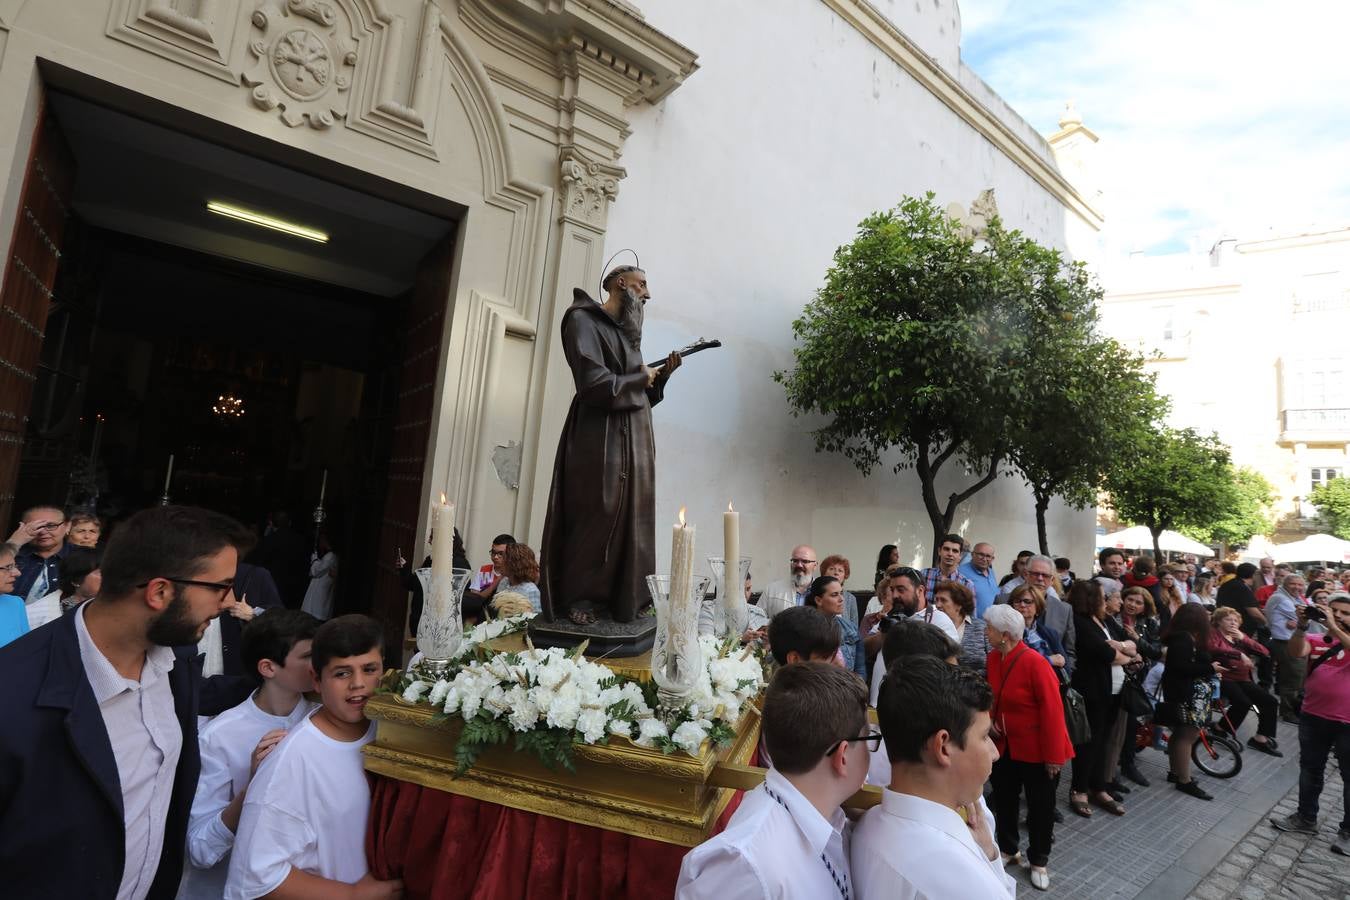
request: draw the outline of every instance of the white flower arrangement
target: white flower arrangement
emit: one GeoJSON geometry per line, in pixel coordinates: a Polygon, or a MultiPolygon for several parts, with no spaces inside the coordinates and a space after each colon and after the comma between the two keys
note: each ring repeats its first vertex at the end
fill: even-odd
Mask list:
{"type": "MultiPolygon", "coordinates": [[[[765,684],[762,662],[752,649],[708,636],[699,638],[705,664],[687,704],[679,710],[656,710],[655,687],[615,673],[607,667],[558,648],[489,653],[480,644],[512,629],[513,620],[507,619],[500,630],[480,625],[465,640],[470,646],[443,677],[433,682],[419,678],[413,666],[400,684],[402,701],[412,704],[425,702],[438,708],[442,716],[459,716],[465,724],[455,753],[462,773],[488,745],[503,743],[514,735],[517,750],[533,751],[546,765],[572,768],[571,749],[574,743],[607,743],[611,735],[626,738],[641,746],[698,757],[706,740],[720,745],[731,738],[747,703],[758,695],[765,684]]],[[[520,616],[522,628],[530,616],[520,616]]]]}

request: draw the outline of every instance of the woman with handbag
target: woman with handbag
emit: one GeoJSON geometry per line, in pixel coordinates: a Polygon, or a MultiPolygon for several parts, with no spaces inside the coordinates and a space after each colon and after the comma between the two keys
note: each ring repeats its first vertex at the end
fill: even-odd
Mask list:
{"type": "Polygon", "coordinates": [[[1166,651],[1162,680],[1163,700],[1155,710],[1155,723],[1172,728],[1169,744],[1170,770],[1167,778],[1181,791],[1202,800],[1213,800],[1212,796],[1201,788],[1191,777],[1191,752],[1201,727],[1208,722],[1213,676],[1227,670],[1218,662],[1213,660],[1208,651],[1211,630],[1208,612],[1200,604],[1184,604],[1173,616],[1163,633],[1166,651]]]}
{"type": "MultiPolygon", "coordinates": [[[[1268,655],[1268,649],[1240,632],[1241,615],[1231,607],[1219,607],[1211,616],[1211,635],[1208,648],[1212,657],[1227,669],[1221,676],[1221,695],[1228,704],[1228,721],[1236,733],[1254,705],[1259,715],[1258,732],[1246,742],[1249,747],[1272,756],[1283,756],[1275,739],[1279,703],[1278,698],[1255,683],[1253,679],[1254,659],[1268,655]]],[[[1226,729],[1226,725],[1221,722],[1215,728],[1226,729]]]]}
{"type": "Polygon", "coordinates": [[[1112,682],[1112,698],[1107,720],[1108,733],[1101,760],[1100,780],[1107,785],[1108,792],[1119,802],[1131,790],[1119,780],[1122,748],[1134,734],[1133,722],[1136,712],[1151,712],[1151,702],[1141,691],[1135,692],[1128,674],[1142,663],[1136,644],[1119,621],[1122,608],[1122,583],[1114,579],[1100,576],[1094,579],[1103,589],[1105,614],[1102,620],[1110,639],[1120,644],[1127,659],[1123,662],[1113,662],[1111,674],[1112,682]],[[1137,700],[1143,705],[1137,706],[1130,705],[1137,700]]]}
{"type": "Polygon", "coordinates": [[[1026,857],[1033,886],[1042,891],[1049,888],[1048,860],[1053,838],[1055,793],[1059,771],[1075,753],[1066,729],[1058,679],[1048,661],[1024,642],[1025,618],[1010,605],[995,605],[984,613],[985,632],[992,647],[986,662],[987,677],[995,698],[990,717],[1000,755],[991,773],[997,842],[1005,863],[1020,861],[1019,800],[1025,790],[1029,841],[1026,857]]]}
{"type": "Polygon", "coordinates": [[[1092,817],[1089,801],[1117,816],[1124,815],[1125,807],[1111,794],[1103,772],[1117,710],[1119,693],[1124,681],[1123,664],[1129,661],[1134,646],[1112,638],[1106,625],[1106,600],[1101,586],[1096,580],[1079,580],[1070,587],[1068,600],[1074,611],[1077,660],[1070,684],[1083,697],[1091,732],[1087,743],[1076,744],[1069,807],[1076,814],[1085,818],[1092,817]]]}
{"type": "Polygon", "coordinates": [[[1152,596],[1147,589],[1140,587],[1129,587],[1122,592],[1122,604],[1118,620],[1127,637],[1135,643],[1139,661],[1126,668],[1127,681],[1122,693],[1122,704],[1130,711],[1119,759],[1120,773],[1141,787],[1148,787],[1151,783],[1138,768],[1136,760],[1137,746],[1134,738],[1141,718],[1151,716],[1153,712],[1151,696],[1142,685],[1149,672],[1162,658],[1161,628],[1152,596]]]}

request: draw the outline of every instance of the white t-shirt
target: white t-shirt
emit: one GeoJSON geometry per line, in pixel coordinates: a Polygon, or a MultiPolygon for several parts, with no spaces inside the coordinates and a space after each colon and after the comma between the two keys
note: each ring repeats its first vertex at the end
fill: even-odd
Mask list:
{"type": "MultiPolygon", "coordinates": [[[[926,605],[925,609],[910,616],[910,620],[921,621],[926,621],[942,630],[946,635],[959,645],[960,639],[955,626],[950,617],[935,607],[926,605]]],[[[870,690],[870,705],[875,707],[878,701],[880,686],[886,670],[883,657],[879,653],[878,664],[874,665],[870,690]]]]}
{"type": "Polygon", "coordinates": [[[368,874],[365,839],[371,797],[362,761],[361,748],[375,738],[374,722],[360,740],[346,742],[327,737],[308,717],[277,746],[260,767],[249,788],[231,858],[225,892],[226,900],[252,900],[274,891],[288,876],[293,867],[323,878],[351,884],[368,874]]]}
{"type": "Polygon", "coordinates": [[[191,811],[187,839],[188,861],[178,895],[179,900],[218,900],[223,894],[229,866],[228,856],[236,836],[222,822],[221,813],[237,795],[247,787],[252,754],[262,736],[275,729],[291,730],[303,722],[317,705],[301,698],[288,717],[273,716],[256,705],[256,693],[245,701],[213,718],[199,733],[201,770],[191,811]]]}

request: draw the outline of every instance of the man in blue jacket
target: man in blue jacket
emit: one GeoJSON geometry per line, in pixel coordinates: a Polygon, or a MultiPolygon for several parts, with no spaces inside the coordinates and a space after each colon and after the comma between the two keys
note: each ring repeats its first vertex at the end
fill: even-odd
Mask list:
{"type": "Polygon", "coordinates": [[[193,660],[197,643],[209,623],[230,601],[239,549],[248,535],[230,518],[198,508],[167,506],[143,510],[118,527],[104,552],[101,593],[72,614],[52,621],[0,650],[0,820],[0,878],[5,896],[29,898],[89,898],[93,900],[172,900],[180,882],[187,822],[199,769],[193,660]]]}

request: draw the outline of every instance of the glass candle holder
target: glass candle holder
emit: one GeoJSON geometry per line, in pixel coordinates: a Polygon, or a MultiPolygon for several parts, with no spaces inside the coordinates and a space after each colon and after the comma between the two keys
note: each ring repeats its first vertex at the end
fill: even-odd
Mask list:
{"type": "Polygon", "coordinates": [[[460,651],[463,640],[463,625],[461,609],[462,596],[472,574],[471,569],[452,569],[449,575],[433,575],[433,568],[420,568],[415,573],[422,587],[424,604],[416,638],[417,646],[423,657],[422,664],[437,675],[443,673],[460,651]]]}
{"type": "Polygon", "coordinates": [[[713,573],[716,595],[713,601],[714,634],[719,638],[733,634],[738,640],[747,628],[749,615],[744,590],[744,583],[751,567],[751,558],[741,557],[738,562],[736,577],[734,581],[727,579],[725,561],[719,557],[709,557],[708,562],[713,573]]]}
{"type": "Polygon", "coordinates": [[[703,664],[698,638],[698,611],[710,580],[707,576],[695,576],[690,579],[688,596],[675,598],[670,595],[671,575],[649,575],[647,581],[656,614],[657,624],[651,660],[652,677],[657,686],[659,703],[668,710],[677,710],[684,706],[696,682],[703,664]]]}

